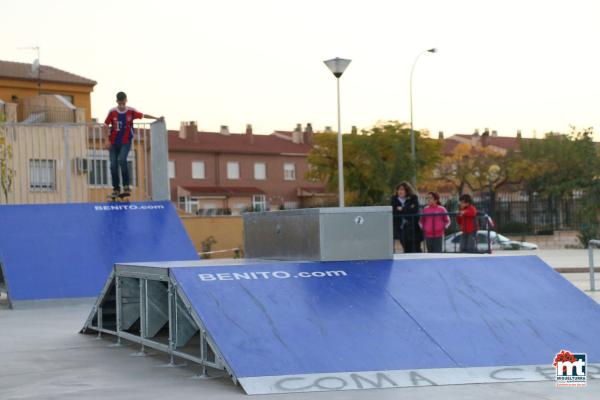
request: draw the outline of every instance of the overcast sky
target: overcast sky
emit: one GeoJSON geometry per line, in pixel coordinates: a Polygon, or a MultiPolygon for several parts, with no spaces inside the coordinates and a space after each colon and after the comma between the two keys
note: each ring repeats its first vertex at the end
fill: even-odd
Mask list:
{"type": "Polygon", "coordinates": [[[422,55],[414,74],[414,127],[449,134],[488,128],[513,136],[519,128],[526,136],[552,131],[567,131],[570,125],[595,128],[596,138],[600,138],[600,57],[598,53],[600,34],[600,1],[507,1],[467,0],[439,1],[228,0],[212,1],[111,1],[22,0],[3,2],[0,29],[0,60],[31,62],[36,54],[18,47],[40,45],[41,62],[99,81],[92,96],[92,115],[103,119],[118,90],[126,90],[131,105],[146,113],[166,116],[170,128],[178,128],[180,121],[195,120],[203,130],[218,130],[220,125],[229,125],[232,131],[243,131],[246,123],[252,123],[256,132],[291,129],[298,123],[312,122],[315,129],[336,125],[335,79],[321,61],[336,56],[353,60],[342,78],[342,126],[347,132],[353,124],[365,129],[380,120],[409,120],[409,79],[411,66],[418,53],[430,47],[439,47],[439,53],[422,55]]]}

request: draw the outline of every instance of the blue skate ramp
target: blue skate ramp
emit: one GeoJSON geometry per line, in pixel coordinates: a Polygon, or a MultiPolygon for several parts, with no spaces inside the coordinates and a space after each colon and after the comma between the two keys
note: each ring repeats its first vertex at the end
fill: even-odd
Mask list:
{"type": "Polygon", "coordinates": [[[587,354],[590,374],[599,372],[600,342],[593,334],[600,331],[600,306],[535,256],[485,257],[383,261],[303,263],[275,262],[237,266],[185,267],[171,269],[171,275],[201,321],[233,374],[248,394],[429,385],[436,384],[543,380],[552,379],[554,355],[564,349],[587,354]]]}
{"type": "Polygon", "coordinates": [[[0,260],[7,285],[9,298],[12,304],[27,300],[60,299],[98,296],[115,262],[161,261],[168,260],[197,259],[197,253],[172,205],[168,202],[141,202],[137,203],[96,203],[37,205],[14,205],[0,206],[0,260]]]}

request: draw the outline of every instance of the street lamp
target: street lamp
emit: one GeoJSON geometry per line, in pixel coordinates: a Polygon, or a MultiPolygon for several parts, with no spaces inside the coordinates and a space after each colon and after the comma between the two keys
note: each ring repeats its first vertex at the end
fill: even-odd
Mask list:
{"type": "Polygon", "coordinates": [[[417,55],[411,69],[410,78],[410,129],[411,151],[411,156],[413,164],[413,171],[412,184],[416,187],[417,164],[416,163],[416,147],[413,120],[413,76],[414,70],[418,60],[423,54],[428,53],[437,53],[437,48],[432,48],[427,50],[423,51],[417,55]]]}
{"type": "Polygon", "coordinates": [[[338,130],[337,144],[338,156],[338,178],[339,200],[339,207],[345,207],[344,196],[344,187],[343,164],[343,149],[342,138],[341,123],[340,100],[340,86],[339,79],[342,75],[352,60],[339,58],[336,58],[324,61],[324,62],[336,78],[337,86],[337,108],[338,130]]]}

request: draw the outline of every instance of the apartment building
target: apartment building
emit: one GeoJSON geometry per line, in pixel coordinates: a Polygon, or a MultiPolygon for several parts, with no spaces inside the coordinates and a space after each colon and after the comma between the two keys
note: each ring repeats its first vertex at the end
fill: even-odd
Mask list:
{"type": "Polygon", "coordinates": [[[277,131],[267,135],[254,133],[251,125],[247,125],[244,133],[232,133],[227,126],[222,126],[218,132],[208,132],[198,131],[196,122],[183,122],[179,131],[169,131],[169,175],[171,179],[171,190],[172,200],[176,202],[183,211],[196,214],[237,214],[249,210],[268,210],[323,206],[335,203],[335,195],[327,192],[323,183],[309,180],[306,176],[309,169],[307,157],[312,145],[313,130],[309,123],[304,130],[300,124],[292,131],[277,131]]]}
{"type": "Polygon", "coordinates": [[[83,109],[86,122],[91,120],[91,93],[96,85],[96,81],[47,65],[38,65],[0,60],[0,102],[17,104],[17,120],[20,122],[27,119],[30,114],[39,113],[42,109],[49,118],[51,110],[48,105],[25,100],[42,95],[59,95],[67,103],[71,105],[72,115],[66,114],[64,107],[60,106],[58,112],[62,114],[54,114],[53,118],[61,120],[69,120],[74,123],[75,118],[74,113],[76,109],[83,109]]]}

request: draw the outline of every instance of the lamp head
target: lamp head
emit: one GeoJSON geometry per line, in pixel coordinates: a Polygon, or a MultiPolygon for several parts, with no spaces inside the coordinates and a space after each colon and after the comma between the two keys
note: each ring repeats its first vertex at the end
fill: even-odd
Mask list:
{"type": "Polygon", "coordinates": [[[336,78],[340,78],[350,63],[352,61],[348,59],[344,59],[337,57],[336,58],[324,61],[326,65],[334,75],[336,78]]]}

